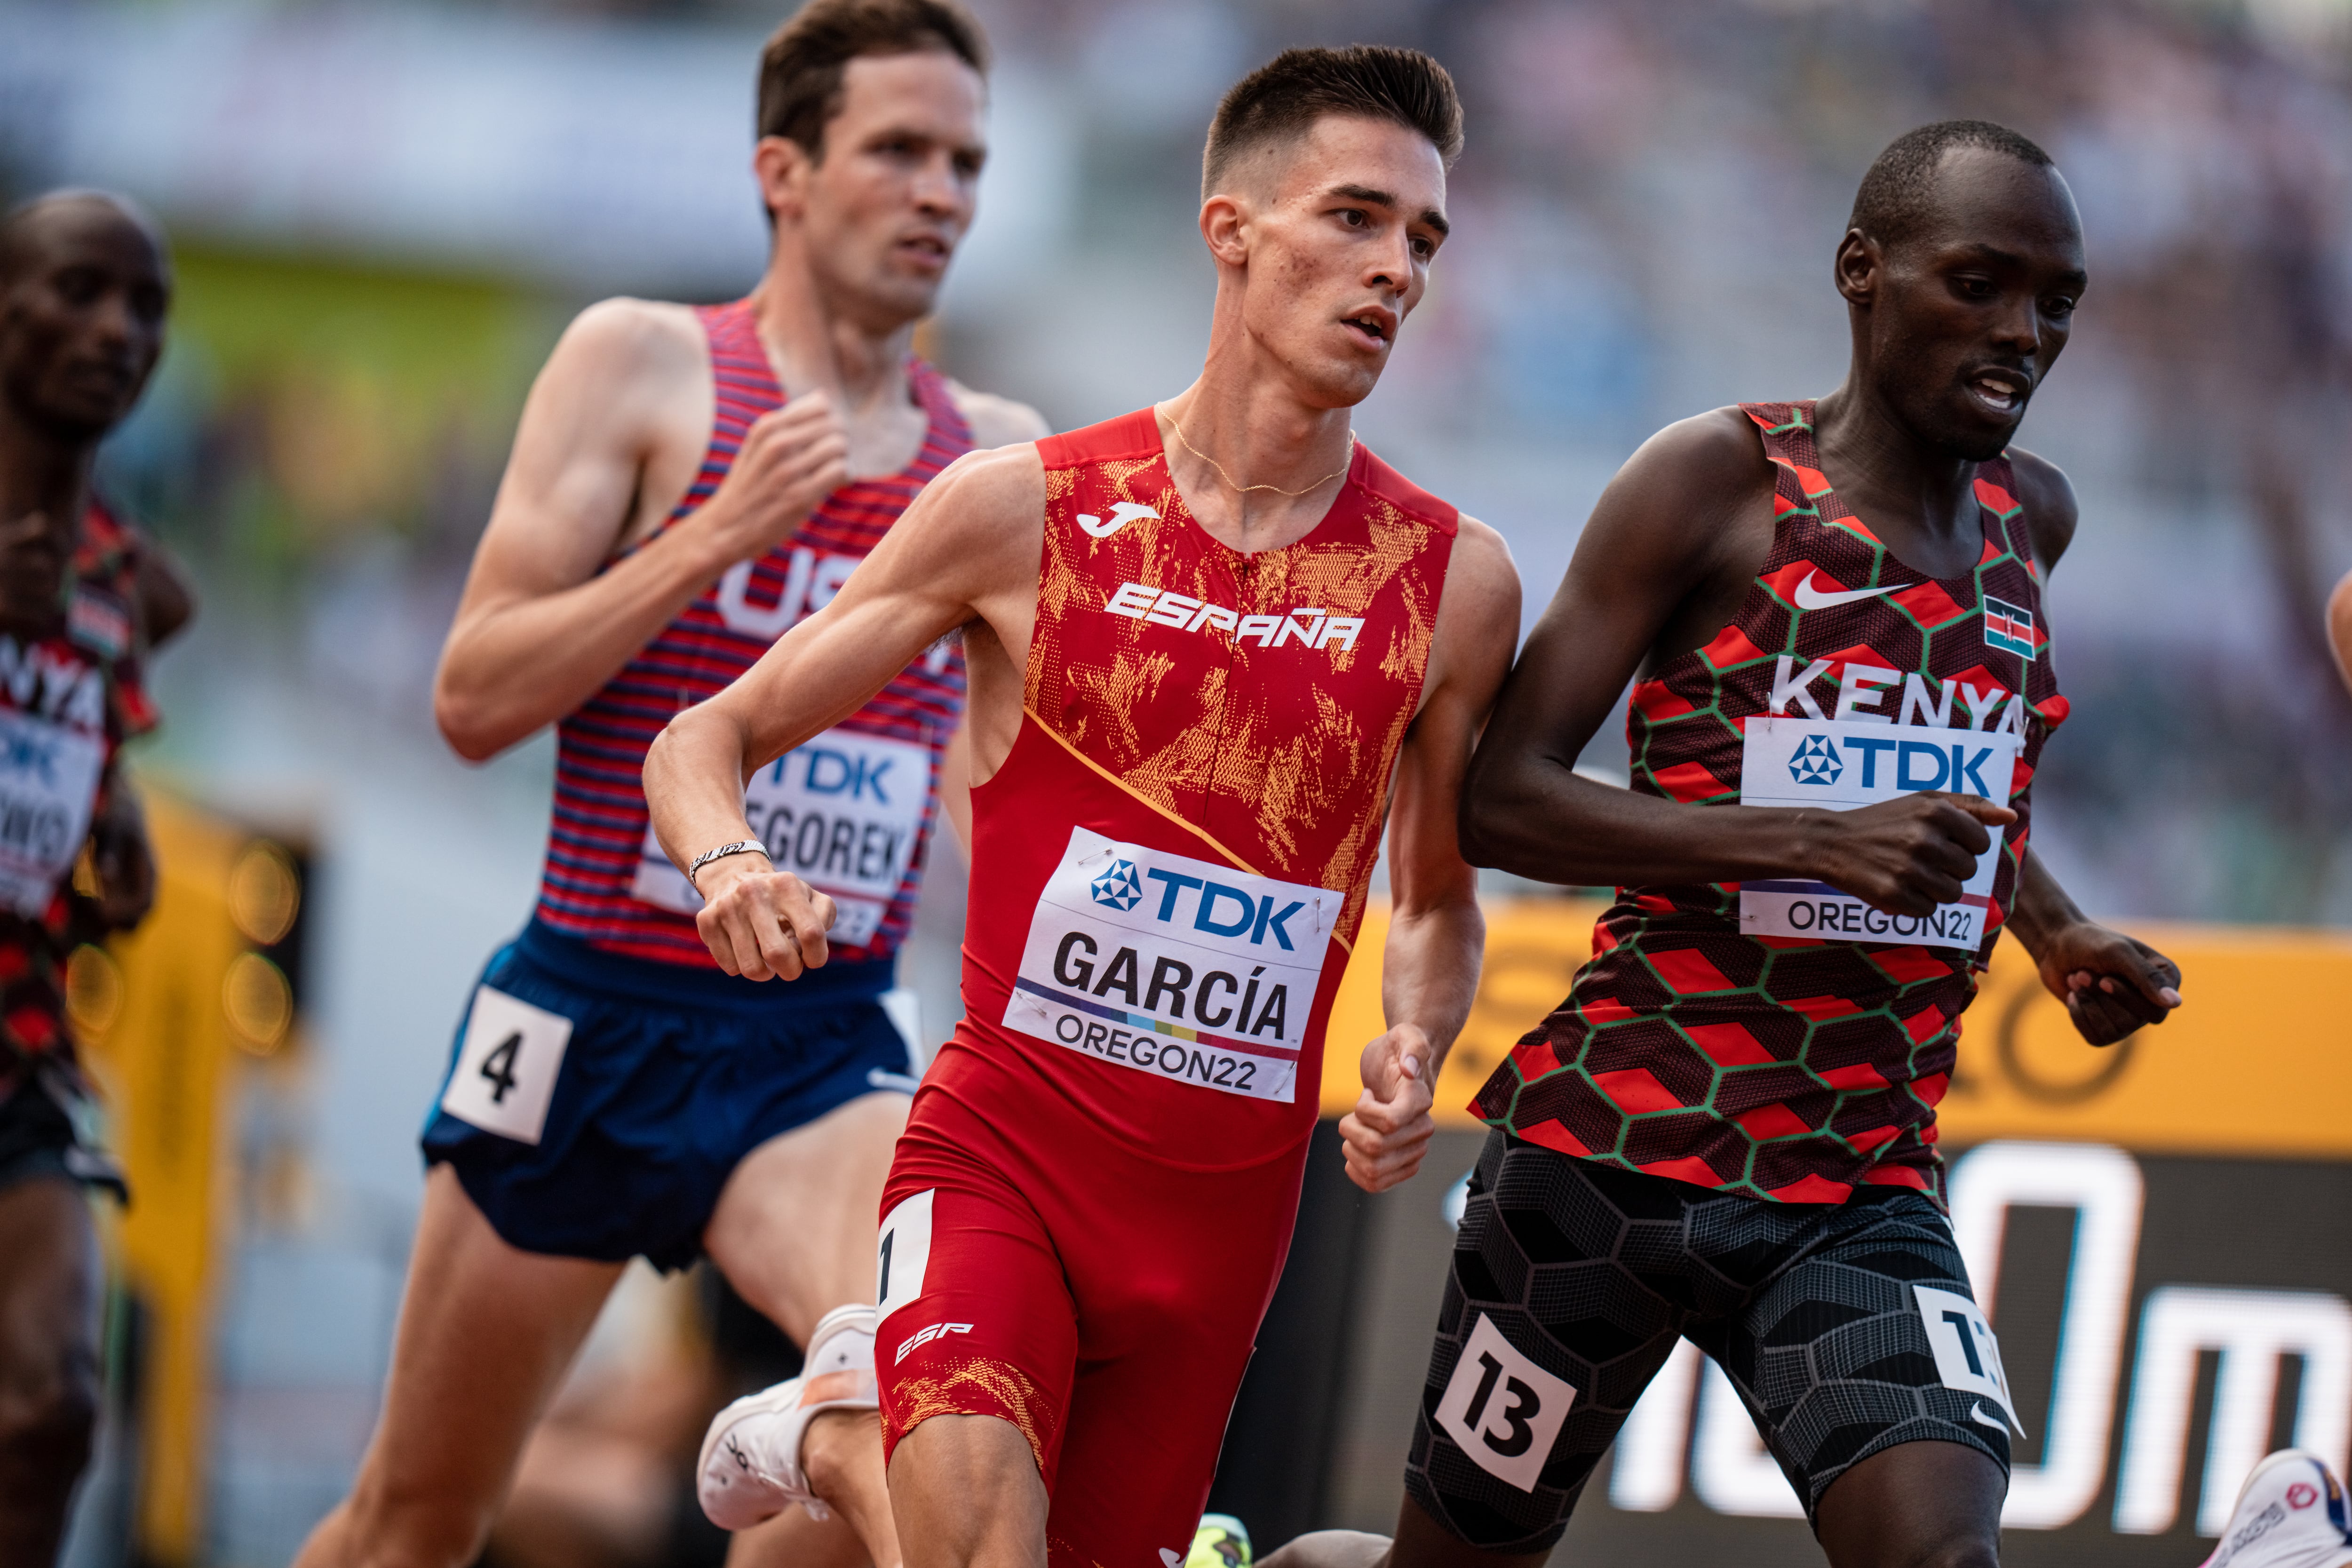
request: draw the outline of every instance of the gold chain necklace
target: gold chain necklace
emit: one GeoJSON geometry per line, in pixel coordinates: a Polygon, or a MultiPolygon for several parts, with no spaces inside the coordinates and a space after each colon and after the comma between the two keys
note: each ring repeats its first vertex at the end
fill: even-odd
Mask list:
{"type": "MultiPolygon", "coordinates": [[[[1172,414],[1170,419],[1171,427],[1180,442],[1190,454],[1211,466],[1227,486],[1237,493],[1265,491],[1294,499],[1307,495],[1322,485],[1345,475],[1349,465],[1346,464],[1301,489],[1286,489],[1268,484],[1238,485],[1220,463],[1192,445],[1172,414]]],[[[1349,433],[1350,464],[1357,437],[1351,426],[1349,433]]]]}

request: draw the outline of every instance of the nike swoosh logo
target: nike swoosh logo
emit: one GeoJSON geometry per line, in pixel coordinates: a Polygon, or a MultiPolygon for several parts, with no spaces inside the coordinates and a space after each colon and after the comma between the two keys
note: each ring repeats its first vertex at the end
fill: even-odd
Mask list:
{"type": "Polygon", "coordinates": [[[1814,586],[1819,575],[1816,571],[1797,586],[1793,597],[1800,610],[1814,610],[1853,603],[1912,586],[1914,584],[1891,584],[1849,591],[1822,591],[1814,586]]]}
{"type": "Polygon", "coordinates": [[[2008,1428],[2008,1424],[1988,1413],[1981,1402],[1977,1402],[1970,1412],[1970,1418],[2006,1434],[2008,1428]]]}

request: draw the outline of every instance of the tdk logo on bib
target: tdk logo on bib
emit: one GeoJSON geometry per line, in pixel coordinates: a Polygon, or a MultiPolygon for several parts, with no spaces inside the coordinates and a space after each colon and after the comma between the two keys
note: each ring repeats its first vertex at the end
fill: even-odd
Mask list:
{"type": "Polygon", "coordinates": [[[1074,828],[1061,861],[1042,892],[1003,1020],[1004,1026],[1134,1070],[1253,1098],[1291,1102],[1308,1019],[1344,896],[1332,890],[1283,882],[1074,828]]]}
{"type": "Polygon", "coordinates": [[[1827,738],[1821,736],[1806,736],[1790,757],[1789,770],[1793,780],[1801,784],[1834,785],[1843,772],[1843,765],[1835,747],[1827,738]]]}
{"type": "Polygon", "coordinates": [[[1090,885],[1090,891],[1095,902],[1123,911],[1133,909],[1142,896],[1136,868],[1132,862],[1119,858],[1100,877],[1090,885]]]}
{"type": "MultiPolygon", "coordinates": [[[[1953,791],[2007,804],[2022,737],[2008,732],[1759,715],[1745,721],[1740,797],[1743,805],[1849,810],[1921,791],[1953,791]]],[[[1958,901],[1923,916],[1890,915],[1824,883],[1797,879],[1750,880],[1740,886],[1740,929],[1747,934],[1973,949],[1980,944],[2001,853],[2000,835],[1996,832],[1958,901]]]]}

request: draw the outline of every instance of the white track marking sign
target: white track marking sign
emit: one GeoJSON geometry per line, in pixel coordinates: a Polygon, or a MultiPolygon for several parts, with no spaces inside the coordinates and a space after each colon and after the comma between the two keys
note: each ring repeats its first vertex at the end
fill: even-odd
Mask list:
{"type": "MultiPolygon", "coordinates": [[[[1922,791],[1975,794],[2006,805],[2021,742],[2016,733],[1756,715],[1746,721],[1740,789],[1742,805],[1850,810],[1922,791]]],[[[1923,916],[1891,915],[1825,883],[1801,879],[1754,879],[1740,885],[1740,928],[1743,933],[1836,942],[1897,942],[1970,950],[1981,944],[2001,852],[2000,830],[1989,828],[1993,843],[1979,858],[1959,900],[1923,916]]]]}
{"type": "Polygon", "coordinates": [[[1292,1100],[1308,1020],[1344,897],[1336,891],[1276,880],[1148,847],[1121,843],[1078,826],[1039,898],[1003,1026],[1133,1070],[1224,1092],[1287,1103],[1292,1100]]]}

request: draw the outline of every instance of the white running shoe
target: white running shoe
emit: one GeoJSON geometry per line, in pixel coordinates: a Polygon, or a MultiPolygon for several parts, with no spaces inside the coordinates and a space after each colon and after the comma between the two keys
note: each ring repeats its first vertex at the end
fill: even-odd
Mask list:
{"type": "Polygon", "coordinates": [[[2305,1451],[2289,1448],[2268,1456],[2255,1467],[2242,1489],[2217,1550],[2200,1568],[2338,1568],[2352,1563],[2352,1525],[2344,1488],[2321,1458],[2305,1451]]]}
{"type": "Polygon", "coordinates": [[[798,1502],[818,1521],[830,1517],[830,1509],[812,1492],[800,1461],[801,1442],[811,1419],[826,1410],[876,1410],[879,1404],[874,1357],[876,1308],[848,1304],[827,1312],[812,1331],[802,1375],[734,1402],[714,1417],[703,1442],[697,1468],[698,1500],[711,1522],[730,1531],[751,1528],[798,1502]]]}

